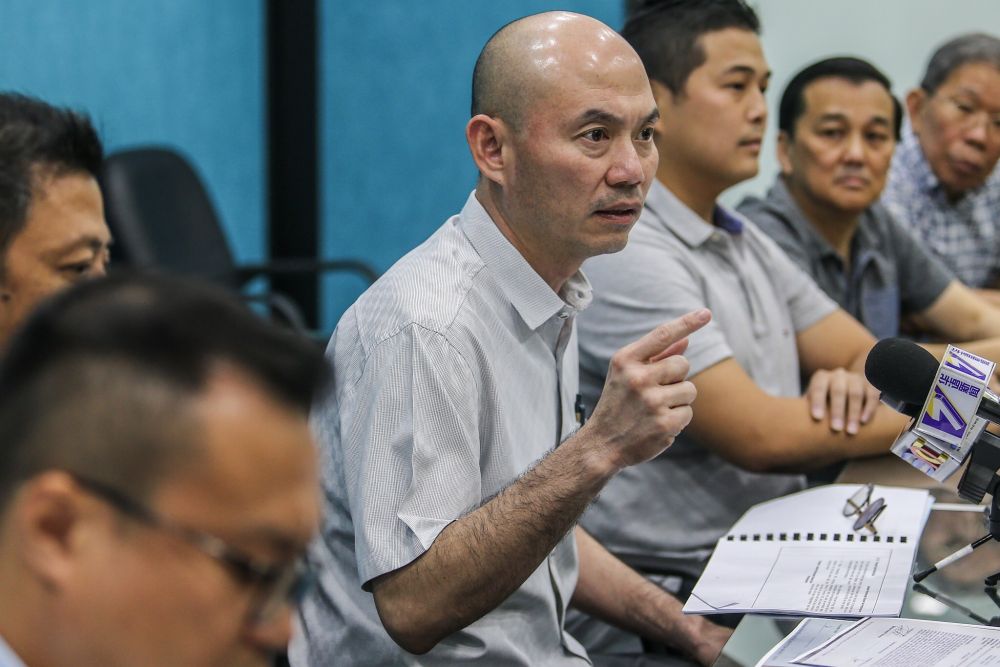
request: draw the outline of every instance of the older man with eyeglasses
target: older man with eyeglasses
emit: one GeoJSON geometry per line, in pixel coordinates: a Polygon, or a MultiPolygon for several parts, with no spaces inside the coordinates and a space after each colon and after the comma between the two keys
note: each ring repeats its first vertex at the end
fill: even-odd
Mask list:
{"type": "Polygon", "coordinates": [[[120,667],[269,665],[289,642],[293,606],[310,579],[301,557],[319,522],[319,495],[315,454],[305,414],[327,373],[320,349],[261,320],[226,295],[176,279],[119,276],[81,285],[44,304],[13,340],[0,375],[0,667],[120,667]]]}
{"type": "Polygon", "coordinates": [[[968,34],[953,39],[938,48],[931,58],[919,88],[910,91],[906,98],[909,119],[894,157],[883,202],[895,218],[915,231],[928,249],[971,288],[986,288],[981,295],[1000,304],[1000,230],[995,222],[1000,211],[1000,169],[996,168],[1000,153],[1000,38],[985,34],[968,34]]]}

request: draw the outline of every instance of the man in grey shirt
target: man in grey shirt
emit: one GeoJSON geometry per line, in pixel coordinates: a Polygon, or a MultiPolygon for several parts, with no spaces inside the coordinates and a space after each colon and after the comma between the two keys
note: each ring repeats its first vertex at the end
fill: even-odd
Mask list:
{"type": "MultiPolygon", "coordinates": [[[[793,77],[783,93],[779,109],[778,154],[782,172],[765,200],[750,198],[742,203],[739,209],[765,231],[834,299],[879,338],[899,336],[902,321],[915,331],[958,342],[1000,336],[1000,312],[959,281],[877,201],[885,183],[902,116],[901,105],[892,97],[890,81],[870,63],[856,58],[840,57],[822,60],[807,67],[793,77]]],[[[992,358],[1000,351],[999,342],[981,342],[971,345],[979,353],[992,358]]],[[[937,353],[943,346],[927,346],[937,353]]]]}
{"type": "MultiPolygon", "coordinates": [[[[581,523],[615,554],[682,595],[699,574],[718,538],[754,503],[802,488],[805,480],[797,473],[852,457],[886,452],[905,420],[890,411],[878,410],[875,392],[857,373],[875,339],[835,304],[763,234],[741,216],[718,205],[715,198],[728,187],[755,174],[766,117],[764,91],[770,74],[757,37],[758,19],[745,2],[727,1],[649,4],[628,20],[623,32],[645,63],[661,115],[654,130],[661,161],[642,215],[623,253],[592,258],[584,267],[594,286],[594,303],[580,318],[581,386],[588,402],[600,396],[612,351],[650,324],[701,304],[713,309],[713,321],[691,338],[688,355],[699,396],[693,420],[671,449],[644,465],[628,469],[611,481],[581,523]],[[801,396],[800,371],[812,376],[809,396],[801,396]]],[[[591,621],[585,621],[584,644],[597,650],[624,645],[631,639],[591,621]]]]}
{"type": "Polygon", "coordinates": [[[709,321],[705,308],[658,326],[614,355],[605,396],[584,425],[574,409],[578,379],[575,317],[591,300],[590,284],[578,269],[586,257],[621,250],[638,215],[658,161],[651,130],[658,113],[642,65],[633,50],[607,26],[577,14],[554,12],[521,19],[500,30],[486,45],[474,69],[472,115],[465,132],[481,178],[461,212],[392,268],[344,315],[327,349],[336,369],[334,390],[317,407],[312,421],[322,448],[326,512],[321,539],[312,554],[322,573],[318,590],[301,606],[301,634],[289,651],[293,665],[366,664],[465,665],[477,660],[494,665],[590,665],[587,653],[563,626],[570,603],[655,641],[672,644],[705,665],[715,660],[729,632],[704,619],[682,616],[678,601],[622,564],[574,523],[614,473],[659,454],[690,420],[694,388],[686,382],[685,337],[709,321]]]}

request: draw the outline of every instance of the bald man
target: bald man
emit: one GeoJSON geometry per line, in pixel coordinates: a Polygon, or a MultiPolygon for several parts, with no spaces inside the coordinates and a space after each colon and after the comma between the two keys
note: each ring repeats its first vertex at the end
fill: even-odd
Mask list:
{"type": "MultiPolygon", "coordinates": [[[[301,634],[289,652],[293,665],[363,664],[368,665],[588,665],[587,652],[563,627],[568,604],[671,647],[707,665],[714,661],[729,633],[702,618],[682,616],[677,600],[615,559],[575,524],[578,517],[615,472],[660,454],[690,419],[694,390],[686,380],[685,337],[709,321],[708,311],[693,312],[659,327],[614,355],[605,391],[590,420],[575,410],[578,381],[575,315],[591,301],[591,288],[579,269],[586,257],[621,250],[639,213],[658,161],[651,131],[658,114],[644,70],[634,51],[607,26],[584,16],[558,12],[531,16],[503,27],[486,45],[474,70],[472,116],[465,133],[481,177],[461,212],[386,273],[342,318],[327,350],[335,365],[336,385],[314,413],[314,426],[324,454],[325,524],[312,556],[324,570],[319,587],[300,610],[301,634]]],[[[662,664],[635,655],[606,664],[662,664]]]]}

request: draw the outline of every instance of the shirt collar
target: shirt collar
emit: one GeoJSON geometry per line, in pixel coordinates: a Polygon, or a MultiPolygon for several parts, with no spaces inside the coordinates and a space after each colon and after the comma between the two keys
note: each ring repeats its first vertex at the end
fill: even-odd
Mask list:
{"type": "Polygon", "coordinates": [[[708,224],[686,205],[677,198],[675,194],[658,180],[654,180],[646,199],[645,206],[653,212],[663,226],[691,247],[698,247],[704,243],[719,229],[731,235],[741,234],[744,228],[744,221],[736,212],[728,210],[717,204],[713,213],[714,225],[708,224]]]}
{"type": "MultiPolygon", "coordinates": [[[[767,202],[781,214],[791,225],[797,229],[806,243],[811,246],[813,251],[821,256],[831,256],[843,261],[839,254],[804,215],[790,193],[782,177],[778,176],[767,194],[767,202]]],[[[874,222],[871,218],[871,207],[862,212],[851,243],[852,256],[863,250],[879,245],[879,239],[872,226],[874,222]]]]}
{"type": "Polygon", "coordinates": [[[460,214],[460,227],[490,272],[495,281],[529,328],[535,330],[553,317],[560,315],[569,316],[586,308],[592,300],[592,288],[584,274],[578,271],[566,282],[559,295],[555,293],[520,253],[501,232],[477,198],[473,190],[460,214]]]}
{"type": "Polygon", "coordinates": [[[0,634],[0,667],[26,667],[25,663],[14,652],[5,641],[0,634]]]}

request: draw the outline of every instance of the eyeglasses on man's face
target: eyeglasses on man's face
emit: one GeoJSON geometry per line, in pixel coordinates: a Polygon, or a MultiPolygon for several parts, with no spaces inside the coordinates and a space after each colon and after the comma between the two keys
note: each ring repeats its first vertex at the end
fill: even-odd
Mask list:
{"type": "Polygon", "coordinates": [[[875,522],[887,506],[883,497],[872,499],[874,485],[870,483],[860,488],[847,499],[843,508],[843,516],[848,517],[856,516],[853,526],[854,531],[865,529],[869,530],[872,534],[877,534],[875,522]]]}
{"type": "Polygon", "coordinates": [[[960,96],[935,96],[947,121],[959,127],[967,129],[973,127],[984,126],[987,138],[991,140],[1000,140],[1000,113],[988,111],[981,106],[979,102],[960,96]]]}
{"type": "Polygon", "coordinates": [[[263,562],[248,555],[212,534],[173,523],[161,517],[145,505],[107,484],[72,473],[68,473],[78,485],[130,518],[152,528],[166,532],[188,543],[225,567],[238,582],[256,591],[256,596],[246,620],[251,624],[263,624],[272,620],[287,606],[297,606],[314,583],[314,576],[302,557],[286,564],[277,565],[263,562]]]}

